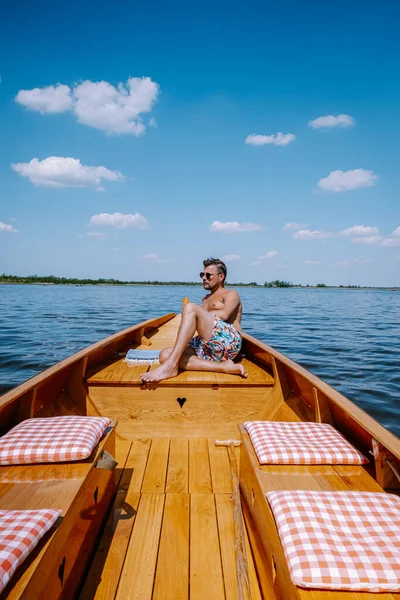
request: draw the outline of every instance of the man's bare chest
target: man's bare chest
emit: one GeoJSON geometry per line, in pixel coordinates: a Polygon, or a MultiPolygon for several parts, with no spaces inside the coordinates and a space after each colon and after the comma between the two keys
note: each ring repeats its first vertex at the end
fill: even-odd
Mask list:
{"type": "Polygon", "coordinates": [[[224,298],[221,294],[217,296],[210,296],[209,298],[205,298],[203,301],[203,307],[207,310],[211,312],[214,310],[219,310],[224,308],[224,298]]]}

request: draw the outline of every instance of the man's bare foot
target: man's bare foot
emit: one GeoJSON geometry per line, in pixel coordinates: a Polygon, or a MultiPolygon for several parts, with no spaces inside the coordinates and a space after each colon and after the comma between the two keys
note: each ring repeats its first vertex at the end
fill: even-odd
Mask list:
{"type": "Polygon", "coordinates": [[[178,375],[178,368],[168,364],[167,360],[166,362],[152,371],[147,372],[140,375],[143,382],[148,383],[155,383],[163,380],[174,377],[178,375]]]}
{"type": "Polygon", "coordinates": [[[244,367],[241,363],[235,363],[231,360],[225,360],[227,361],[222,361],[219,363],[223,368],[222,372],[231,374],[235,374],[239,375],[244,378],[245,378],[249,377],[244,367]]]}

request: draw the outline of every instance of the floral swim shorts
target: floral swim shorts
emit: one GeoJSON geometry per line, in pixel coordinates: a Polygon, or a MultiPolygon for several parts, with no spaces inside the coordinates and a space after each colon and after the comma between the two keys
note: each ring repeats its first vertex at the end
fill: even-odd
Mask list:
{"type": "Polygon", "coordinates": [[[242,336],[232,325],[225,322],[218,317],[214,316],[214,324],[211,337],[209,341],[205,342],[198,336],[193,337],[188,345],[195,350],[197,357],[207,360],[211,360],[219,362],[223,360],[233,360],[238,354],[241,348],[242,342],[242,336]]]}

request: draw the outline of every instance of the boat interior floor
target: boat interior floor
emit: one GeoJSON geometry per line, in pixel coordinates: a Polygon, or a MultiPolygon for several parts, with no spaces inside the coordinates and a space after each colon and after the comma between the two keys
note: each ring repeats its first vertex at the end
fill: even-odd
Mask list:
{"type": "MultiPolygon", "coordinates": [[[[272,369],[243,357],[249,374],[248,380],[233,375],[187,372],[160,384],[143,386],[139,376],[148,366],[128,367],[120,355],[88,372],[88,414],[107,416],[118,421],[116,439],[117,493],[80,595],[80,600],[145,599],[238,599],[236,575],[231,472],[227,448],[214,445],[216,440],[239,439],[238,423],[258,419],[281,420],[302,420],[295,410],[296,398],[291,404],[274,394],[272,369]]],[[[262,475],[269,489],[380,489],[365,467],[328,467],[262,468],[262,475]]],[[[264,554],[248,505],[245,501],[247,558],[253,600],[264,597],[273,600],[277,598],[274,582],[263,567],[264,554]]],[[[156,349],[173,345],[181,318],[175,317],[134,347],[156,349]]],[[[243,448],[236,448],[238,464],[249,471],[246,476],[251,489],[253,473],[243,448]]],[[[337,593],[305,591],[307,599],[329,600],[338,598],[337,593]]],[[[400,597],[392,594],[379,594],[380,600],[400,597]]],[[[377,595],[361,594],[363,600],[377,595]]]]}

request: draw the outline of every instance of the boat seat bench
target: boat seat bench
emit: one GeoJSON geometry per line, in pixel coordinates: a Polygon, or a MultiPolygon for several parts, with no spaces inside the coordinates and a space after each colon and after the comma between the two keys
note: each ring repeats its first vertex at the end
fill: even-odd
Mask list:
{"type": "MultiPolygon", "coordinates": [[[[236,375],[214,372],[186,371],[180,372],[177,377],[159,382],[157,386],[162,387],[187,385],[222,386],[246,386],[269,387],[273,385],[274,380],[271,374],[252,361],[242,357],[241,362],[249,375],[246,379],[236,375]]],[[[109,361],[97,366],[87,374],[87,383],[91,386],[143,386],[140,376],[143,372],[154,370],[158,365],[128,365],[123,357],[115,360],[115,357],[109,361]]]]}
{"type": "Polygon", "coordinates": [[[82,461],[70,462],[5,466],[0,467],[0,510],[27,510],[48,508],[61,509],[62,513],[54,528],[49,531],[12,577],[10,582],[0,596],[0,600],[18,598],[37,599],[46,597],[46,588],[52,589],[52,598],[72,598],[76,592],[88,562],[105,515],[111,503],[115,488],[115,474],[103,464],[104,451],[114,456],[115,450],[115,431],[116,423],[112,422],[88,459],[82,461]]]}
{"type": "MultiPolygon", "coordinates": [[[[291,490],[339,491],[349,491],[380,492],[384,491],[368,472],[368,466],[338,465],[260,465],[245,427],[241,424],[240,431],[242,442],[240,457],[240,485],[245,504],[244,512],[247,523],[262,549],[256,561],[257,571],[267,571],[269,585],[273,585],[278,598],[286,600],[345,600],[378,600],[400,599],[400,593],[381,593],[307,589],[295,586],[291,580],[288,567],[271,509],[265,495],[268,491],[291,490]]],[[[260,582],[264,577],[260,576],[260,582]]]]}

